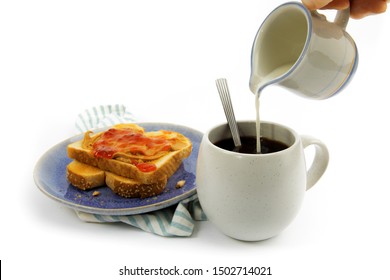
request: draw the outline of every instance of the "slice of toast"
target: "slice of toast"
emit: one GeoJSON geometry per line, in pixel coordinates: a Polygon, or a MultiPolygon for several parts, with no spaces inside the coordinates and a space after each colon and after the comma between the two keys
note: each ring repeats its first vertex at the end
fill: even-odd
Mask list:
{"type": "Polygon", "coordinates": [[[77,161],[73,161],[67,165],[66,176],[69,182],[74,186],[78,188],[83,190],[87,190],[106,185],[105,184],[106,178],[105,172],[98,168],[81,163],[77,161]]]}
{"type": "Polygon", "coordinates": [[[140,183],[140,182],[133,179],[127,178],[117,175],[110,172],[106,172],[106,185],[115,193],[121,196],[129,198],[145,198],[157,195],[161,193],[164,190],[167,183],[167,176],[161,178],[153,183],[149,184],[140,183]]]}
{"type": "Polygon", "coordinates": [[[154,196],[159,194],[164,190],[167,183],[167,176],[161,178],[155,182],[150,184],[143,184],[135,180],[116,175],[110,172],[106,172],[100,169],[74,160],[67,165],[67,180],[74,186],[83,190],[89,190],[97,187],[106,186],[110,188],[115,193],[123,197],[130,198],[144,198],[154,196]]]}
{"type": "MultiPolygon", "coordinates": [[[[111,158],[99,156],[99,153],[94,148],[95,143],[104,140],[102,135],[109,132],[109,130],[91,135],[91,131],[86,133],[83,140],[77,141],[68,145],[68,156],[73,159],[86,164],[114,174],[134,180],[141,184],[149,185],[161,181],[164,177],[169,178],[177,169],[183,160],[189,156],[192,150],[192,143],[187,137],[177,132],[158,131],[150,132],[144,132],[144,129],[134,124],[121,124],[113,127],[113,129],[120,130],[134,130],[134,134],[140,135],[147,138],[162,138],[167,140],[170,144],[169,149],[164,146],[162,149],[154,153],[150,153],[150,150],[133,152],[129,151],[114,153],[111,158]],[[154,166],[153,170],[148,169],[148,166],[154,166]]],[[[131,150],[132,148],[130,144],[126,148],[131,150]]],[[[139,147],[138,143],[135,143],[135,147],[139,147]]]]}

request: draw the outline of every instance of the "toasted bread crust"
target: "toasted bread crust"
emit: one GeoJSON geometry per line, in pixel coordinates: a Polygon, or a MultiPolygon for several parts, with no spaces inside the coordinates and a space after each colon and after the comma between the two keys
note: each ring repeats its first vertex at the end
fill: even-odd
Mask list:
{"type": "Polygon", "coordinates": [[[180,150],[173,151],[162,157],[156,160],[150,161],[157,166],[156,171],[148,172],[141,172],[135,165],[116,159],[98,158],[94,156],[91,150],[82,148],[82,140],[72,143],[68,147],[68,155],[69,157],[78,161],[101,169],[102,170],[111,172],[118,175],[136,180],[143,184],[150,184],[154,183],[164,176],[169,178],[179,167],[183,159],[189,156],[192,150],[192,144],[190,140],[182,135],[179,136],[186,141],[186,146],[180,150]]]}
{"type": "Polygon", "coordinates": [[[164,190],[167,183],[167,177],[165,176],[150,184],[145,184],[133,179],[126,178],[112,173],[101,170],[100,169],[74,160],[67,167],[67,180],[74,186],[83,190],[88,190],[102,186],[108,186],[114,193],[127,198],[145,198],[157,195],[161,193],[164,190]]]}
{"type": "MultiPolygon", "coordinates": [[[[184,159],[188,157],[192,151],[192,144],[190,140],[180,133],[175,133],[180,145],[175,147],[175,151],[170,151],[159,157],[150,158],[141,162],[151,164],[156,167],[154,171],[146,172],[142,171],[129,159],[127,153],[113,158],[95,157],[91,145],[83,145],[83,140],[77,141],[68,145],[67,151],[70,158],[74,160],[67,167],[67,178],[70,183],[76,187],[85,190],[91,189],[95,187],[106,185],[115,193],[121,196],[129,198],[145,198],[160,194],[164,189],[168,180],[176,171],[184,159]]],[[[136,126],[142,133],[143,128],[136,126]]],[[[91,139],[88,131],[88,141],[91,139]]],[[[97,134],[92,137],[99,137],[97,134]]]]}
{"type": "Polygon", "coordinates": [[[167,181],[167,177],[166,176],[160,179],[153,183],[149,184],[144,184],[132,179],[122,177],[106,171],[106,183],[109,188],[115,193],[121,196],[129,198],[145,198],[157,195],[161,193],[164,189],[166,185],[167,181]]]}
{"type": "Polygon", "coordinates": [[[106,185],[105,184],[105,172],[99,169],[92,166],[86,165],[76,161],[72,161],[67,167],[66,176],[68,181],[74,186],[78,188],[83,190],[87,190],[106,185]]]}

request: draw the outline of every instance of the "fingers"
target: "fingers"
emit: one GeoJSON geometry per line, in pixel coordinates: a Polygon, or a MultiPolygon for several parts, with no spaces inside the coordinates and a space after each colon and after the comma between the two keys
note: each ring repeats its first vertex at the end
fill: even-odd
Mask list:
{"type": "Polygon", "coordinates": [[[387,0],[302,0],[302,2],[309,10],[324,9],[333,9],[340,10],[345,9],[351,6],[350,14],[352,18],[356,19],[360,19],[370,15],[384,13],[387,8],[387,0]]]}
{"type": "Polygon", "coordinates": [[[333,0],[302,0],[302,3],[310,10],[314,10],[319,9],[329,4],[333,0]]]}
{"type": "Polygon", "coordinates": [[[351,17],[355,19],[360,19],[362,18],[370,15],[383,13],[386,11],[387,7],[387,1],[385,0],[353,0],[351,3],[351,17]]]}
{"type": "Polygon", "coordinates": [[[324,9],[345,9],[349,7],[349,0],[302,0],[302,2],[309,10],[324,9]]]}
{"type": "Polygon", "coordinates": [[[328,4],[322,7],[324,9],[331,9],[342,10],[348,8],[350,5],[350,1],[348,0],[333,0],[328,4]]]}

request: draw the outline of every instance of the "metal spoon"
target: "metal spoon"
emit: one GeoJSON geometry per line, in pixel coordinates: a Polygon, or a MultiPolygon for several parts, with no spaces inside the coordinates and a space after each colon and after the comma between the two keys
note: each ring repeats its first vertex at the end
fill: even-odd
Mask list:
{"type": "Polygon", "coordinates": [[[227,80],[223,78],[216,80],[216,84],[222,103],[224,110],[231,132],[236,149],[235,150],[241,146],[241,142],[238,129],[237,124],[234,113],[231,100],[229,91],[227,83],[227,80]]]}

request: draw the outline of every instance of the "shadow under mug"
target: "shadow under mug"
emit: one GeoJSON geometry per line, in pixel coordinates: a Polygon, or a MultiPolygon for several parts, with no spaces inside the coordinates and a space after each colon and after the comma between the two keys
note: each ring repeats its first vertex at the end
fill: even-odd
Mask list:
{"type": "MultiPolygon", "coordinates": [[[[326,170],[329,159],[329,154],[326,146],[319,140],[310,136],[300,136],[290,128],[276,123],[261,122],[262,137],[283,142],[289,147],[279,152],[267,154],[243,154],[218,148],[214,143],[222,139],[231,138],[230,130],[227,124],[222,124],[214,127],[205,133],[201,142],[197,164],[196,182],[199,201],[210,222],[226,235],[236,239],[247,241],[257,241],[270,238],[278,234],[286,228],[296,216],[301,206],[305,192],[317,182],[326,170]],[[315,147],[314,159],[310,167],[306,168],[304,149],[311,145],[315,147]]],[[[240,121],[238,125],[241,136],[256,136],[255,121],[240,121]]]]}

